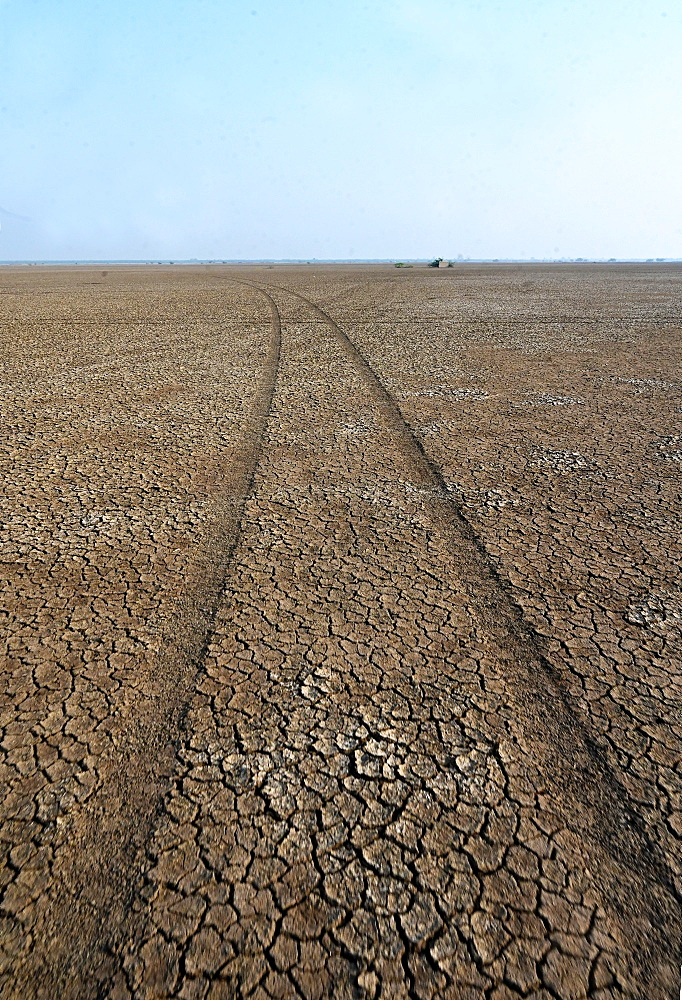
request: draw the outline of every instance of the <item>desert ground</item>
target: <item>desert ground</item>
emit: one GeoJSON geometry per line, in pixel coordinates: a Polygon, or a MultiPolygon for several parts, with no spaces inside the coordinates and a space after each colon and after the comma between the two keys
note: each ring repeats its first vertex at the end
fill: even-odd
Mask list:
{"type": "Polygon", "coordinates": [[[0,996],[5,1000],[203,1000],[299,998],[498,1000],[673,1000],[679,995],[682,930],[682,498],[682,265],[461,265],[448,269],[312,265],[308,266],[4,267],[0,274],[2,634],[0,996]]]}

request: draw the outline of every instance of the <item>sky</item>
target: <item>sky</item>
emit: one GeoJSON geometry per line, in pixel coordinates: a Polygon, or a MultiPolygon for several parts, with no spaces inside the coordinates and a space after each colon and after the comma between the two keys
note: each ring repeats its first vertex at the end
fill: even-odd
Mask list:
{"type": "Polygon", "coordinates": [[[248,259],[583,258],[682,258],[682,5],[672,0],[122,0],[0,0],[0,260],[121,259],[248,259]]]}

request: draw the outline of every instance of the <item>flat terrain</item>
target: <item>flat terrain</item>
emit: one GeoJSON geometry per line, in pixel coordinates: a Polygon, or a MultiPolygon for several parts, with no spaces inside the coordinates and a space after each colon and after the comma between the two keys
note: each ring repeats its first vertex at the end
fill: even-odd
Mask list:
{"type": "Polygon", "coordinates": [[[671,1000],[678,997],[682,938],[682,498],[682,266],[460,266],[447,270],[366,266],[3,268],[0,274],[0,380],[2,704],[0,996],[5,1000],[114,1000],[268,998],[532,1000],[671,1000]]]}

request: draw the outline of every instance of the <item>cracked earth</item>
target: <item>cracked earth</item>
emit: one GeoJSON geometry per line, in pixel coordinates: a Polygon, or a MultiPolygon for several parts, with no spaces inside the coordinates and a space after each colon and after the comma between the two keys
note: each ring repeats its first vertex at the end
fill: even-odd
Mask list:
{"type": "Polygon", "coordinates": [[[2,626],[0,996],[13,1000],[190,1000],[304,998],[502,1000],[665,1000],[678,997],[682,934],[682,591],[680,587],[681,270],[673,266],[460,267],[443,271],[366,266],[4,269],[1,295],[2,626]]]}

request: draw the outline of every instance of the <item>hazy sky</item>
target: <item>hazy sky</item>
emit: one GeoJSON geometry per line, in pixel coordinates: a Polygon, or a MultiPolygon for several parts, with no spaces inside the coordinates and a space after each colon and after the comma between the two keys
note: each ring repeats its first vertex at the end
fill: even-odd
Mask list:
{"type": "Polygon", "coordinates": [[[682,257],[682,5],[676,0],[126,0],[0,0],[0,259],[222,258],[559,257],[682,257]]]}

